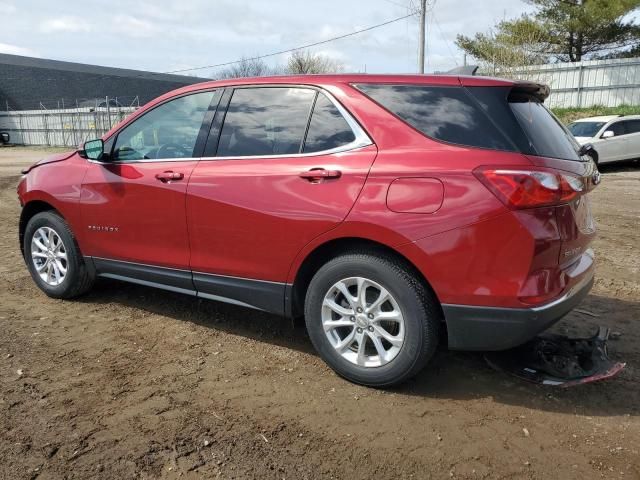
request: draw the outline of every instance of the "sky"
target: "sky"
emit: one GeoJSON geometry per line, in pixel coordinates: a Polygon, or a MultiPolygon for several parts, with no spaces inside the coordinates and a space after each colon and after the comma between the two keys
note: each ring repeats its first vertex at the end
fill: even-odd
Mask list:
{"type": "MultiPolygon", "coordinates": [[[[418,0],[154,0],[67,0],[54,2],[42,0],[0,0],[0,53],[6,53],[109,66],[163,72],[217,64],[291,48],[345,34],[403,16],[411,12],[410,3],[418,4],[418,0]]],[[[426,54],[426,71],[444,71],[463,64],[463,54],[455,45],[456,34],[470,35],[490,29],[500,19],[518,17],[531,8],[521,0],[428,0],[426,54]]],[[[364,33],[315,47],[311,51],[327,55],[339,61],[346,72],[395,73],[417,72],[418,18],[414,16],[364,33]]],[[[205,77],[214,77],[219,68],[207,68],[183,73],[205,77]]],[[[272,66],[286,63],[286,54],[264,59],[272,66]]]]}

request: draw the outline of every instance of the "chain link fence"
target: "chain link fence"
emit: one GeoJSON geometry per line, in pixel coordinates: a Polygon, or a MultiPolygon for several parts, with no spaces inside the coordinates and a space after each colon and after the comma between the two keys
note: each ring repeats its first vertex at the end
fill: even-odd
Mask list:
{"type": "Polygon", "coordinates": [[[64,100],[58,103],[59,108],[46,108],[45,103],[41,101],[41,110],[11,110],[9,105],[6,111],[0,111],[0,131],[9,133],[11,144],[50,146],[64,146],[75,147],[87,140],[100,137],[114,126],[136,110],[140,106],[136,96],[131,102],[123,104],[121,99],[106,96],[102,99],[76,101],[74,107],[66,108],[64,100]]]}

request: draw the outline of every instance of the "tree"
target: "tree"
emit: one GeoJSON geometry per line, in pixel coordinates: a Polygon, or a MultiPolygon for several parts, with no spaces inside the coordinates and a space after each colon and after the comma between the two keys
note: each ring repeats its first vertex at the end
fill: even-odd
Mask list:
{"type": "Polygon", "coordinates": [[[297,50],[292,53],[288,59],[286,69],[288,73],[295,74],[309,74],[332,73],[341,72],[343,67],[341,63],[325,55],[312,53],[308,51],[297,50]]]}
{"type": "Polygon", "coordinates": [[[456,42],[459,47],[476,59],[491,63],[500,51],[504,57],[519,56],[524,65],[533,62],[567,61],[576,62],[585,59],[596,59],[621,54],[640,45],[640,28],[629,14],[636,11],[640,6],[640,0],[524,0],[536,8],[535,12],[523,15],[518,19],[500,21],[492,32],[485,34],[479,33],[473,38],[459,35],[456,42]]]}
{"type": "Polygon", "coordinates": [[[256,58],[250,58],[242,57],[240,61],[223,70],[213,77],[220,79],[265,76],[271,75],[276,73],[276,69],[269,67],[262,59],[256,58]]]}
{"type": "Polygon", "coordinates": [[[509,34],[505,34],[501,22],[493,32],[476,34],[475,39],[459,36],[457,42],[458,46],[478,61],[481,72],[495,74],[499,70],[502,77],[516,77],[520,66],[546,63],[546,57],[531,49],[530,46],[539,44],[541,40],[541,33],[535,29],[531,29],[526,25],[520,25],[510,29],[509,34]]]}

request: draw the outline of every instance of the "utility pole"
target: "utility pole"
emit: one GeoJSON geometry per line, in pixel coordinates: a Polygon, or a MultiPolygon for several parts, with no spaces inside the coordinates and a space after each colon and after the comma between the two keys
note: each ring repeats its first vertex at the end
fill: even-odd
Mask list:
{"type": "Polygon", "coordinates": [[[426,0],[421,0],[420,15],[420,23],[419,46],[419,60],[418,58],[419,66],[418,70],[420,74],[424,74],[425,54],[425,33],[426,25],[425,27],[426,17],[426,0]]]}

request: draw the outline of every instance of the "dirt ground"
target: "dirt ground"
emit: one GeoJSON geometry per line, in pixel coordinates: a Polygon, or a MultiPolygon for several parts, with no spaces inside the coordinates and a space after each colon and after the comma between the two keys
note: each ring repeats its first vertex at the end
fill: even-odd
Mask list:
{"type": "Polygon", "coordinates": [[[573,334],[591,334],[597,325],[609,326],[618,335],[610,344],[611,356],[629,364],[616,379],[566,390],[529,385],[489,369],[480,354],[441,351],[420,376],[395,390],[381,391],[352,385],[334,375],[314,353],[302,326],[281,318],[241,308],[122,283],[101,281],[90,294],[74,302],[50,300],[33,285],[21,258],[17,243],[18,204],[15,191],[21,166],[44,155],[42,151],[0,147],[0,351],[0,479],[41,478],[254,478],[258,479],[373,478],[490,478],[573,479],[608,478],[640,479],[640,166],[633,164],[604,168],[603,182],[592,198],[600,233],[594,247],[598,256],[597,282],[591,296],[557,328],[573,334]]]}

